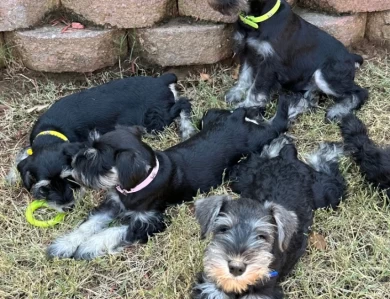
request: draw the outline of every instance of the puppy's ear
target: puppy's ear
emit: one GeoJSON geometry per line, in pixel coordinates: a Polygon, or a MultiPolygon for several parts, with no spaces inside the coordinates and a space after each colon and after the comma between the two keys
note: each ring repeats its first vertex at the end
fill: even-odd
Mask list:
{"type": "Polygon", "coordinates": [[[139,138],[141,138],[146,132],[146,128],[145,128],[141,126],[130,126],[116,125],[115,128],[117,130],[124,130],[133,134],[139,138]]]}
{"type": "Polygon", "coordinates": [[[23,160],[18,163],[17,168],[21,176],[24,187],[29,191],[31,190],[32,186],[35,182],[35,181],[30,171],[30,165],[31,165],[29,160],[32,159],[29,157],[23,160]]]}
{"type": "Polygon", "coordinates": [[[78,151],[84,147],[84,144],[79,142],[74,142],[76,143],[65,143],[63,144],[62,153],[66,156],[71,158],[72,157],[78,153],[78,151]]]}
{"type": "Polygon", "coordinates": [[[118,173],[119,184],[125,189],[131,189],[143,180],[151,166],[145,159],[141,157],[141,154],[136,151],[132,151],[119,151],[116,155],[116,166],[118,173]]]}
{"type": "Polygon", "coordinates": [[[230,196],[223,195],[219,196],[213,196],[200,199],[195,202],[195,216],[200,225],[201,231],[201,237],[203,238],[207,236],[211,232],[218,215],[220,212],[225,202],[231,200],[230,196]]]}
{"type": "Polygon", "coordinates": [[[277,226],[278,234],[278,239],[279,247],[282,252],[286,250],[288,247],[292,237],[297,230],[298,226],[298,220],[297,216],[295,212],[286,210],[284,207],[278,204],[270,202],[266,202],[265,207],[269,209],[275,220],[277,226]]]}

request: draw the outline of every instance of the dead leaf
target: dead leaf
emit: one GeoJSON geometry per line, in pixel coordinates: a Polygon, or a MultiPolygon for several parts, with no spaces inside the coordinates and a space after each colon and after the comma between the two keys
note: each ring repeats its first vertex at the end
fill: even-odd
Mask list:
{"type": "Polygon", "coordinates": [[[310,246],[322,251],[326,250],[327,244],[324,237],[320,234],[313,232],[312,232],[309,237],[309,242],[310,246]]]}
{"type": "Polygon", "coordinates": [[[35,111],[39,112],[48,107],[49,105],[50,104],[46,104],[44,105],[38,105],[33,107],[26,110],[27,113],[31,113],[35,111]]]}
{"type": "Polygon", "coordinates": [[[209,81],[210,79],[210,75],[209,75],[205,73],[200,73],[200,80],[203,81],[209,81]]]}
{"type": "Polygon", "coordinates": [[[232,78],[235,80],[238,80],[239,76],[239,73],[240,65],[236,65],[238,66],[233,70],[232,74],[232,78]]]}

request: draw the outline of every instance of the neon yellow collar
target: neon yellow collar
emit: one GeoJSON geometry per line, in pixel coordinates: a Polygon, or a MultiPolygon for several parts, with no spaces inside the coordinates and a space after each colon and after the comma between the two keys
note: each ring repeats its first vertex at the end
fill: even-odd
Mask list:
{"type": "Polygon", "coordinates": [[[281,0],[277,0],[276,4],[275,5],[270,11],[263,15],[257,17],[253,16],[247,16],[243,13],[240,13],[239,17],[241,21],[247,25],[257,29],[259,28],[259,25],[256,23],[260,23],[265,21],[269,19],[274,15],[276,14],[276,13],[279,9],[281,5],[281,0]]]}
{"type": "MultiPolygon", "coordinates": [[[[63,134],[57,131],[51,130],[47,130],[49,131],[43,131],[38,134],[37,135],[35,138],[40,137],[38,136],[49,135],[54,136],[66,142],[68,142],[69,141],[67,137],[63,134]]],[[[33,155],[33,152],[31,146],[27,151],[27,153],[29,156],[33,155]]]]}

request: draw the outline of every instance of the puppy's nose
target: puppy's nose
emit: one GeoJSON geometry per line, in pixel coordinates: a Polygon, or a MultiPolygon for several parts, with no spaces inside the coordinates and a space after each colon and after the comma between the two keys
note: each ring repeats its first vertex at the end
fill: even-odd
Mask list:
{"type": "Polygon", "coordinates": [[[246,266],[243,262],[239,261],[230,261],[228,264],[230,273],[234,275],[234,276],[238,276],[242,275],[245,271],[246,270],[246,266]]]}

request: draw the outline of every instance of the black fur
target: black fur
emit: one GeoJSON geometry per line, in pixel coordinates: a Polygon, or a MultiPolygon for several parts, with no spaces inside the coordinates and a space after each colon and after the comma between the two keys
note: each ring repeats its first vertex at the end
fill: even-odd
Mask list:
{"type": "Polygon", "coordinates": [[[83,91],[65,97],[54,103],[38,120],[33,127],[30,137],[30,143],[34,154],[22,160],[17,166],[22,178],[25,187],[30,190],[36,182],[44,180],[50,181],[49,185],[34,189],[33,196],[37,198],[44,198],[57,206],[63,206],[73,202],[73,194],[71,188],[77,188],[77,184],[72,183],[71,180],[63,179],[60,176],[64,168],[70,167],[72,157],[82,146],[81,142],[86,142],[90,133],[95,130],[101,135],[114,129],[116,125],[140,125],[145,127],[149,132],[161,130],[168,125],[184,110],[188,111],[191,107],[187,99],[175,100],[174,95],[169,86],[176,83],[177,79],[174,74],[167,74],[158,78],[146,77],[134,77],[117,80],[83,91]],[[66,135],[70,142],[66,142],[54,136],[37,136],[41,131],[54,130],[66,135]]]}
{"type": "Polygon", "coordinates": [[[146,178],[156,164],[158,158],[160,167],[157,175],[149,185],[140,191],[126,195],[117,193],[123,205],[124,213],[131,214],[127,235],[125,241],[127,245],[136,242],[144,242],[153,234],[162,230],[164,226],[162,215],[167,206],[185,201],[190,201],[197,192],[206,192],[222,183],[224,170],[231,167],[244,155],[254,151],[260,151],[262,147],[287,129],[288,123],[288,100],[282,99],[279,104],[277,114],[271,123],[266,122],[258,124],[246,121],[247,110],[243,108],[238,109],[233,112],[219,111],[223,117],[219,117],[212,123],[207,123],[201,131],[190,139],[164,151],[153,151],[150,146],[141,141],[140,136],[132,132],[133,128],[119,128],[102,136],[91,144],[87,150],[83,149],[74,158],[72,163],[74,179],[88,187],[109,189],[114,188],[119,184],[122,188],[129,189],[134,187],[146,178]],[[137,213],[144,216],[144,224],[135,225],[132,219],[137,213]],[[87,151],[95,151],[94,157],[88,157],[87,151]]]}
{"type": "Polygon", "coordinates": [[[378,146],[369,138],[366,127],[361,120],[359,120],[354,114],[349,114],[342,119],[341,126],[341,131],[344,141],[346,151],[350,153],[355,161],[359,166],[361,172],[369,182],[374,184],[380,188],[386,190],[388,198],[390,198],[390,148],[381,148],[378,146]]]}
{"type": "MultiPolygon", "coordinates": [[[[304,20],[293,12],[286,1],[282,0],[281,6],[275,15],[260,24],[258,29],[253,28],[238,20],[235,33],[236,51],[240,58],[241,65],[239,82],[226,96],[227,102],[239,102],[245,98],[245,101],[239,104],[244,106],[265,105],[269,99],[272,92],[283,88],[296,92],[304,92],[309,99],[313,91],[320,91],[335,97],[336,104],[327,111],[327,118],[331,120],[339,120],[344,115],[352,110],[361,108],[368,96],[368,92],[354,83],[356,65],[360,65],[364,62],[361,56],[349,53],[343,44],[325,32],[304,20]],[[331,91],[319,86],[316,82],[314,73],[318,70],[322,71],[322,77],[326,82],[331,91]],[[244,73],[250,74],[250,82],[246,86],[240,85],[244,73]]],[[[249,8],[247,15],[259,16],[269,12],[274,6],[277,0],[251,0],[246,2],[249,8]]],[[[214,0],[213,6],[224,12],[240,5],[241,0],[214,0]]]]}

